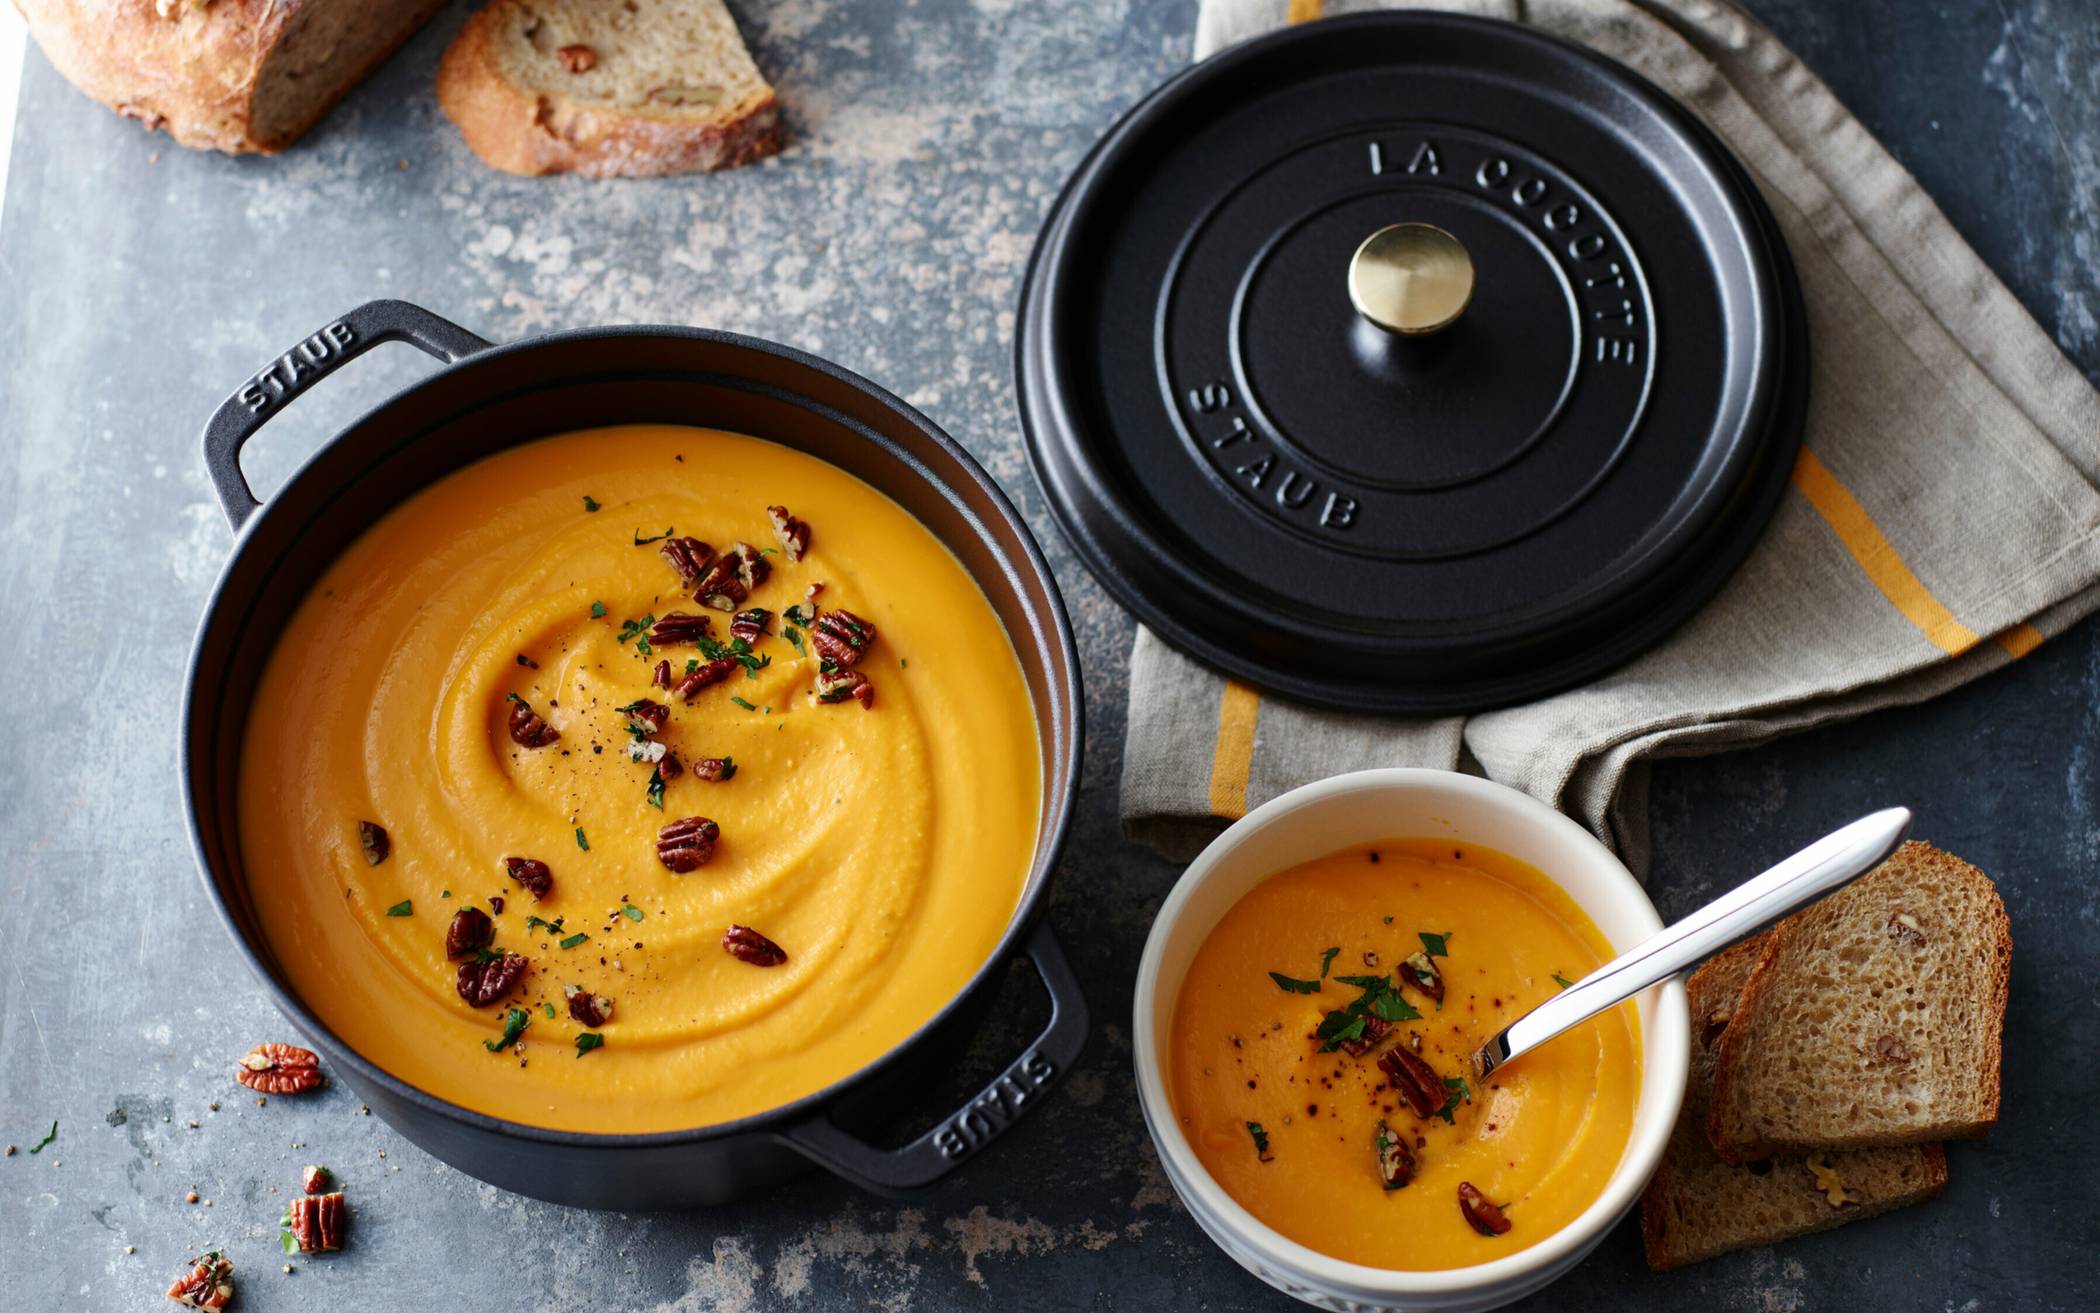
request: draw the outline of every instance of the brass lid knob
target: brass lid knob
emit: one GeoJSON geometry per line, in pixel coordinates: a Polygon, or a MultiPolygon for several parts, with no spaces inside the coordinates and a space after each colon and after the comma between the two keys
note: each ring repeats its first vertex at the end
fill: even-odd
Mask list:
{"type": "Polygon", "coordinates": [[[1349,295],[1356,310],[1371,323],[1395,333],[1411,336],[1435,333],[1456,321],[1468,305],[1474,287],[1474,266],[1466,249],[1452,234],[1434,225],[1402,222],[1382,228],[1364,240],[1351,259],[1348,276],[1349,295]]]}

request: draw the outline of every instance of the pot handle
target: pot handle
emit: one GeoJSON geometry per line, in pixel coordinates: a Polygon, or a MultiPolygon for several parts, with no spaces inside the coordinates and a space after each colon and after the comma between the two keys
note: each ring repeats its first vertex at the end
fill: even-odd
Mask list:
{"type": "Polygon", "coordinates": [[[1051,1015],[1044,1029],[1016,1060],[969,1102],[912,1142],[894,1150],[878,1148],[842,1129],[824,1112],[791,1126],[781,1133],[796,1149],[830,1171],[874,1192],[892,1192],[921,1188],[948,1174],[1003,1134],[1075,1064],[1085,1044],[1089,1025],[1086,1002],[1058,941],[1045,918],[1031,933],[1024,948],[1050,997],[1051,1015]]]}
{"type": "Polygon", "coordinates": [[[206,469],[232,527],[237,531],[260,505],[241,472],[238,456],[243,445],[286,405],[312,385],[372,347],[389,341],[405,341],[448,364],[490,347],[489,341],[417,305],[385,298],[365,303],[305,338],[260,371],[220,405],[203,432],[203,452],[206,469]]]}

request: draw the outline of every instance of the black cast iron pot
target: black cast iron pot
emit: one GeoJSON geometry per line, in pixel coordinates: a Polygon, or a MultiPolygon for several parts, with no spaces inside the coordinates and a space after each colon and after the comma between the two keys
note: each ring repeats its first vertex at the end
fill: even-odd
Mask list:
{"type": "Polygon", "coordinates": [[[602,328],[562,333],[499,346],[403,301],[373,301],[328,324],[264,368],[221,406],[203,434],[204,461],[238,539],[201,621],[188,672],[181,760],[193,845],[207,887],[234,939],[280,1008],[362,1098],[411,1141],[466,1173],[519,1193],[580,1206],[647,1209],[722,1203],[766,1187],[812,1162],[871,1190],[903,1191],[938,1180],[999,1136],[1077,1061],[1087,1030],[1086,1005],[1042,910],[1079,786],[1082,702],[1078,661],[1061,598],[1033,539],[1003,493],[960,446],[902,401],[844,369],[784,347],[732,334],[679,327],[602,328]],[[236,768],[251,696],[278,632],[320,574],[359,533],[418,490],[477,459],[536,438],[583,428],[641,422],[689,423],[755,434],[821,457],[881,490],[922,521],[970,569],[1013,639],[1035,707],[1044,787],[1036,854],[1016,910],[995,954],[927,1025],[876,1062],[829,1088],[758,1116],[685,1131],[624,1135],[563,1132],[518,1124],[467,1110],[408,1085],[350,1050],[293,992],[257,925],[235,822],[236,768]],[[450,366],[396,395],[332,439],[265,506],[255,499],[238,468],[241,445],[307,387],[377,343],[406,340],[450,366]],[[979,1095],[900,1148],[874,1144],[868,1134],[949,1067],[980,1022],[1009,963],[1029,959],[1051,998],[1048,1025],[979,1095]]]}

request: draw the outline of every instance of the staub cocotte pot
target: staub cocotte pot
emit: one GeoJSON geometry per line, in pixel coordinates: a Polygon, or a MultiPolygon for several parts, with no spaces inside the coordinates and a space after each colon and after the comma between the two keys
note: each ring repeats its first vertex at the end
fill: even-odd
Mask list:
{"type": "Polygon", "coordinates": [[[239,948],[285,1015],[362,1099],[411,1141],[460,1170],[507,1189],[567,1205],[646,1210],[726,1202],[768,1186],[812,1162],[864,1187],[889,1193],[925,1185],[954,1170],[1014,1124],[1077,1060],[1088,1029],[1086,1005],[1043,912],[1079,782],[1082,702],[1078,661],[1062,601],[1036,543],[1003,493],[959,445],[905,403],[844,369],[791,349],[734,334],[679,327],[589,328],[498,346],[417,306],[388,300],[370,302],[321,327],[244,383],[215,413],[203,436],[204,461],[237,539],[201,620],[189,667],[180,756],[193,847],[208,891],[239,948]],[[291,989],[257,923],[244,866],[236,827],[236,771],[251,695],[278,632],[318,576],[358,534],[419,489],[488,454],[563,431],[634,422],[690,423],[752,433],[826,459],[880,489],[921,520],[969,568],[1012,637],[1033,702],[1040,740],[1043,799],[1034,864],[995,954],[929,1023],[882,1058],[829,1088],[760,1115],[692,1130],[632,1135],[586,1134],[526,1126],[470,1111],[406,1084],[347,1048],[291,989]],[[407,341],[448,366],[392,397],[327,442],[266,505],[255,498],[238,467],[242,445],[311,385],[380,342],[407,341]],[[950,1066],[984,1017],[1009,962],[1029,960],[1050,998],[1048,1023],[983,1090],[900,1147],[874,1142],[870,1131],[920,1109],[904,1100],[950,1066]]]}

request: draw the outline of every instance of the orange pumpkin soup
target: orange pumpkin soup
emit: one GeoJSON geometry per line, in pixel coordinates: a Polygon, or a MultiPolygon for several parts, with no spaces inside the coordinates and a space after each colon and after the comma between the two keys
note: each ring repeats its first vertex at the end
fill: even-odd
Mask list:
{"type": "Polygon", "coordinates": [[[1638,1034],[1631,1004],[1608,1013],[1475,1085],[1467,1058],[1485,1038],[1610,957],[1609,945],[1587,916],[1546,876],[1503,853],[1447,840],[1409,838],[1347,849],[1271,876],[1238,900],[1200,946],[1176,1002],[1167,1058],[1174,1110],[1204,1167],[1233,1198],[1278,1232],[1332,1257],[1387,1269],[1445,1269],[1488,1261],[1537,1242],[1570,1222],[1602,1193],[1629,1138],[1641,1072],[1638,1034]]]}
{"type": "Polygon", "coordinates": [[[399,1078],[469,1108],[532,1124],[582,1131],[643,1132],[707,1125],[776,1107],[848,1076],[903,1040],[952,998],[993,951],[1017,903],[1034,849],[1041,790],[1032,703],[1004,628],[966,570],[924,526],[868,485],[814,458],[752,437],[685,427],[624,427],[553,437],[491,456],[420,492],[368,529],[323,576],[282,632],[256,693],[241,760],[238,815],[246,869],[265,936],[300,996],[346,1043],[399,1078]],[[807,551],[768,512],[779,504],[808,531],[807,551]]]}

